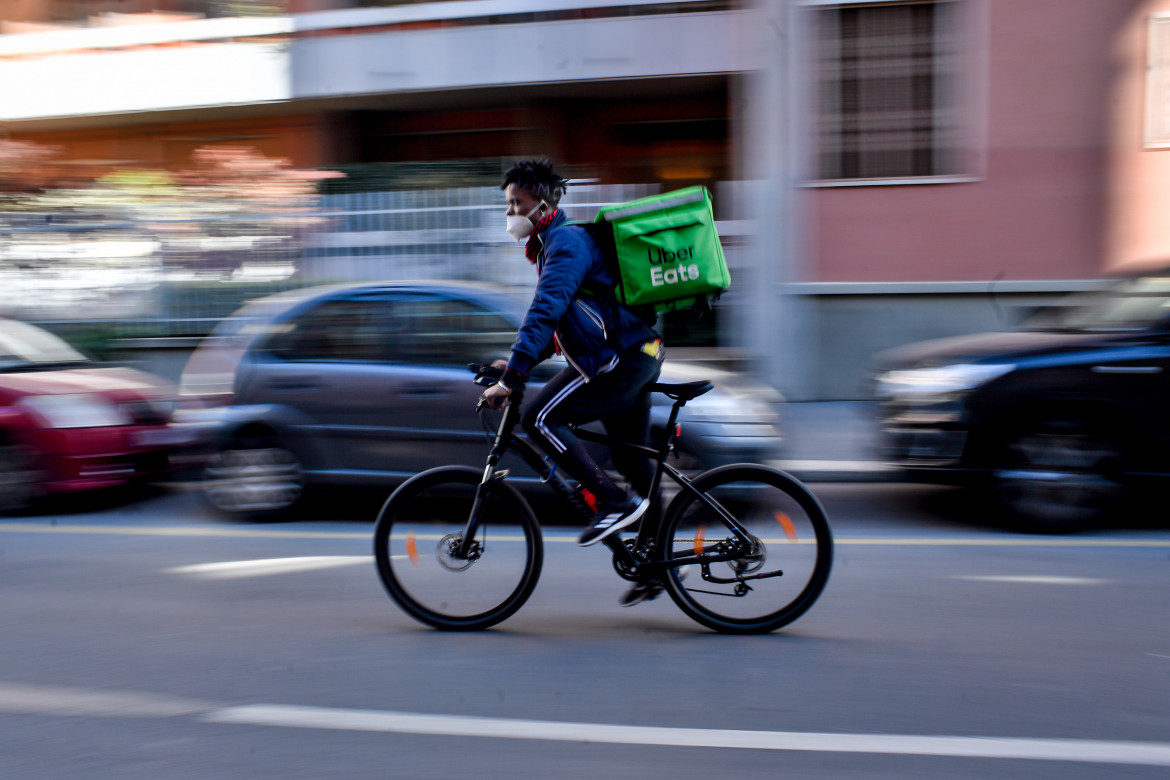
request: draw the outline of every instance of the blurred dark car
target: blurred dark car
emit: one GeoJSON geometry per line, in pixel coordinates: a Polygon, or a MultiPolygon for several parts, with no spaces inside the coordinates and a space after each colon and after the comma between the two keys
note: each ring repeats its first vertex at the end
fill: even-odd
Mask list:
{"type": "MultiPolygon", "coordinates": [[[[423,282],[358,284],[298,290],[253,302],[223,322],[191,357],[183,373],[178,424],[197,430],[210,449],[202,477],[205,495],[221,511],[253,519],[278,516],[293,508],[311,485],[388,486],[425,469],[450,463],[482,467],[490,444],[483,420],[473,411],[482,389],[474,384],[466,364],[507,356],[526,305],[485,284],[423,282]]],[[[663,382],[710,378],[718,388],[687,405],[681,418],[680,467],[696,470],[732,462],[769,460],[779,456],[778,392],[741,375],[673,364],[667,359],[663,382]]],[[[506,463],[525,490],[546,490],[517,456],[506,463]]],[[[539,386],[566,364],[552,359],[535,370],[529,387],[539,386]]],[[[656,397],[653,420],[664,426],[669,401],[656,397]]]]}
{"type": "Polygon", "coordinates": [[[54,334],[26,323],[0,318],[0,511],[9,512],[25,509],[44,496],[109,488],[161,476],[167,470],[169,454],[181,443],[181,433],[167,427],[175,404],[175,388],[161,379],[137,370],[97,365],[54,334]]]}
{"type": "Polygon", "coordinates": [[[1170,472],[1170,276],[1169,272],[1121,280],[1102,292],[1073,296],[1063,304],[1041,313],[1015,332],[982,334],[912,344],[879,355],[876,393],[880,402],[887,456],[913,477],[985,487],[1005,516],[1026,530],[1052,532],[1074,530],[1102,522],[1128,496],[1142,495],[1147,488],[1164,487],[1170,472]]]}

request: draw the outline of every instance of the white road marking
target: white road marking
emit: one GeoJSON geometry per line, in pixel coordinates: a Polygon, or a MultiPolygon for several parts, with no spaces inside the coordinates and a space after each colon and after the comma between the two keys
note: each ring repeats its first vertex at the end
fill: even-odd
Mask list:
{"type": "MultiPolygon", "coordinates": [[[[66,534],[217,538],[310,539],[352,540],[367,542],[372,538],[372,532],[315,531],[181,526],[166,527],[146,526],[82,525],[61,523],[55,519],[44,523],[12,522],[0,520],[0,533],[15,534],[66,534]]],[[[834,545],[909,547],[992,547],[1109,549],[1114,548],[1160,549],[1170,548],[1170,538],[1108,538],[1094,537],[1066,538],[1002,535],[976,537],[917,537],[901,536],[879,537],[836,537],[834,545]]],[[[577,535],[561,535],[556,526],[550,526],[544,538],[545,543],[577,544],[577,535]]],[[[517,534],[500,537],[499,540],[520,541],[522,537],[517,534]]],[[[438,538],[432,535],[424,538],[438,538]]]]}
{"type": "Polygon", "coordinates": [[[203,721],[230,724],[469,737],[708,748],[1014,759],[1170,766],[1170,743],[1096,740],[792,732],[656,727],[546,721],[385,711],[343,709],[264,704],[217,709],[200,716],[203,721]]]}
{"type": "Polygon", "coordinates": [[[0,682],[0,712],[70,716],[139,717],[173,717],[206,711],[214,705],[204,702],[167,697],[155,694],[109,691],[58,686],[25,685],[0,682]]]}
{"type": "Polygon", "coordinates": [[[296,539],[357,539],[364,540],[370,538],[370,533],[322,531],[301,531],[212,527],[177,526],[92,525],[59,523],[55,518],[46,523],[0,522],[0,532],[21,534],[27,533],[147,536],[172,537],[296,539]]]}
{"type": "Polygon", "coordinates": [[[190,565],[166,569],[164,573],[191,575],[211,579],[244,578],[324,569],[372,563],[372,556],[307,556],[300,557],[220,562],[190,565]]]}
{"type": "Polygon", "coordinates": [[[1102,585],[1109,584],[1110,580],[1102,579],[1065,576],[1031,575],[970,575],[966,576],[955,576],[954,579],[985,582],[1024,584],[1071,585],[1102,585]]]}
{"type": "Polygon", "coordinates": [[[768,731],[640,726],[577,722],[569,722],[269,704],[222,707],[214,703],[155,694],[0,682],[0,712],[63,716],[143,718],[192,716],[209,723],[462,737],[707,748],[1038,760],[1089,763],[1170,766],[1170,743],[1099,740],[768,731]]]}
{"type": "Polygon", "coordinates": [[[1170,547],[1170,539],[1156,539],[1050,538],[1023,537],[1017,536],[961,537],[911,537],[891,536],[887,537],[839,537],[834,539],[834,545],[913,547],[999,547],[1022,548],[1080,548],[1084,549],[1137,548],[1157,549],[1170,547]]]}

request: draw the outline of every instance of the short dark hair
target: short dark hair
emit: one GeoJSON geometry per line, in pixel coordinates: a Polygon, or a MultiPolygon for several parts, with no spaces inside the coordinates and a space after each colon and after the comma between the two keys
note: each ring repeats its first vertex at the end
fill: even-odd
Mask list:
{"type": "Polygon", "coordinates": [[[521,160],[515,163],[505,174],[501,189],[506,189],[509,185],[514,184],[530,193],[535,197],[546,202],[555,207],[563,195],[569,181],[555,172],[552,162],[546,157],[541,156],[536,158],[521,160]]]}

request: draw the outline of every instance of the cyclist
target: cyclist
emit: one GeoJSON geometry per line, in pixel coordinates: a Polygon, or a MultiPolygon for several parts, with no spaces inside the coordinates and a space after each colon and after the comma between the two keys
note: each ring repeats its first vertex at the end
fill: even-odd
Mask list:
{"type": "MultiPolygon", "coordinates": [[[[544,157],[519,161],[505,174],[502,186],[507,204],[507,233],[518,242],[526,240],[525,255],[539,273],[535,293],[517,334],[501,381],[484,392],[484,401],[498,409],[514,389],[525,383],[532,367],[558,352],[569,364],[528,400],[521,422],[532,440],[597,499],[596,513],[579,538],[579,545],[589,546],[640,519],[647,511],[653,470],[647,458],[614,450],[614,464],[634,489],[621,489],[590,456],[568,426],[600,420],[608,432],[635,443],[646,443],[649,437],[650,405],[648,387],[658,380],[664,355],[661,339],[640,315],[618,304],[614,290],[615,280],[603,254],[585,228],[570,224],[558,205],[569,181],[556,173],[551,162],[544,157]]],[[[629,605],[651,596],[632,592],[622,600],[629,605]]],[[[639,583],[634,590],[659,592],[660,588],[639,583]]]]}

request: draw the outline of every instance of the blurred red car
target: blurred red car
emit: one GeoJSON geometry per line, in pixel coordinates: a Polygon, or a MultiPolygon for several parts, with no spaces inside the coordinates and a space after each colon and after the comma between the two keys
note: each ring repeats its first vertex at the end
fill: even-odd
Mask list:
{"type": "Polygon", "coordinates": [[[24,509],[43,496],[114,487],[162,474],[167,468],[169,455],[179,443],[179,433],[168,426],[174,405],[175,389],[164,380],[136,370],[98,365],[50,332],[22,322],[0,319],[0,513],[24,509]]]}

